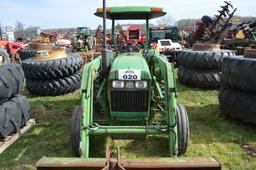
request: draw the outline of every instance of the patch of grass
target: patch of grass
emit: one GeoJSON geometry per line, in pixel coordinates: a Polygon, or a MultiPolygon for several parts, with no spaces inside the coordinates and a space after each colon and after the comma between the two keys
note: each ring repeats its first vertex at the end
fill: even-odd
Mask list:
{"type": "MultiPolygon", "coordinates": [[[[205,90],[186,87],[178,83],[178,102],[184,104],[187,109],[190,121],[190,138],[188,150],[183,157],[210,156],[216,157],[223,165],[223,169],[256,169],[256,157],[251,156],[242,149],[240,145],[247,144],[252,146],[256,146],[256,137],[255,128],[233,120],[228,119],[222,115],[218,106],[218,91],[214,90],[205,90]]],[[[69,130],[69,122],[71,117],[71,113],[75,105],[79,104],[79,91],[64,96],[54,97],[37,97],[29,96],[31,107],[31,117],[36,119],[37,125],[23,137],[9,148],[4,153],[0,155],[0,168],[5,169],[19,168],[26,167],[23,169],[35,169],[35,163],[43,156],[48,156],[69,157],[73,156],[71,149],[69,130]]],[[[120,146],[122,157],[158,157],[167,156],[167,138],[164,136],[151,136],[146,140],[128,140],[122,141],[118,140],[106,140],[102,137],[96,137],[91,140],[95,141],[90,146],[92,157],[104,157],[105,147],[105,143],[108,141],[113,149],[118,145],[120,146]]]]}

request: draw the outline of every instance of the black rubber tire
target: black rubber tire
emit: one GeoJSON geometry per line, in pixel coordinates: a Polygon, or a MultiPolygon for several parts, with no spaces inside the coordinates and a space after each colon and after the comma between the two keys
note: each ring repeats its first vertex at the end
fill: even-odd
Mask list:
{"type": "Polygon", "coordinates": [[[177,104],[176,107],[176,116],[177,126],[178,148],[178,155],[184,154],[186,152],[188,144],[189,136],[189,121],[186,109],[183,105],[179,104],[177,104]]]}
{"type": "Polygon", "coordinates": [[[82,61],[81,57],[78,55],[72,55],[74,56],[69,56],[65,58],[43,61],[35,61],[34,58],[29,59],[25,60],[22,62],[22,66],[24,70],[26,78],[29,79],[40,80],[49,79],[53,79],[62,78],[71,75],[75,73],[81,69],[82,61]]]}
{"type": "Polygon", "coordinates": [[[202,23],[209,24],[213,23],[213,21],[211,17],[206,15],[204,15],[201,20],[204,22],[202,23]]]}
{"type": "Polygon", "coordinates": [[[13,96],[22,92],[24,88],[24,74],[21,66],[17,64],[6,64],[0,66],[0,100],[8,99],[13,96]]]}
{"type": "Polygon", "coordinates": [[[255,21],[249,24],[250,29],[251,28],[255,28],[256,26],[256,21],[255,21]]]}
{"type": "Polygon", "coordinates": [[[242,56],[238,56],[234,57],[224,57],[223,62],[222,70],[222,74],[223,82],[226,83],[233,88],[237,88],[246,91],[256,92],[256,78],[255,74],[256,70],[256,59],[252,58],[245,58],[242,56]]]}
{"type": "Polygon", "coordinates": [[[80,106],[76,106],[73,112],[71,120],[71,132],[70,130],[71,134],[70,133],[71,137],[71,140],[72,148],[74,155],[79,157],[80,155],[80,143],[81,137],[80,133],[81,129],[81,125],[82,117],[81,108],[80,106]]]}
{"type": "Polygon", "coordinates": [[[187,68],[202,69],[221,69],[221,64],[224,56],[234,56],[235,54],[235,52],[230,50],[210,51],[194,51],[187,49],[188,50],[184,50],[179,54],[178,59],[179,66],[183,66],[187,68]]]}
{"type": "Polygon", "coordinates": [[[21,50],[19,53],[19,54],[21,61],[22,61],[35,57],[36,51],[35,50],[27,49],[23,49],[25,50],[21,50]]]}
{"type": "Polygon", "coordinates": [[[13,101],[16,103],[17,103],[18,106],[20,110],[22,117],[22,119],[20,127],[22,127],[26,125],[26,123],[29,119],[30,107],[29,102],[26,96],[24,96],[19,94],[17,95],[13,98],[10,100],[13,101]]]}
{"type": "Polygon", "coordinates": [[[243,121],[244,122],[250,123],[256,125],[256,93],[246,92],[235,89],[233,89],[227,85],[223,85],[220,89],[219,94],[219,100],[220,108],[224,114],[226,114],[235,119],[238,119],[243,121]]]}
{"type": "Polygon", "coordinates": [[[19,130],[20,127],[24,126],[29,117],[28,115],[29,111],[29,107],[27,99],[25,96],[17,95],[8,101],[0,105],[0,138],[5,138],[10,134],[19,130]]]}
{"type": "Polygon", "coordinates": [[[179,80],[182,84],[189,85],[189,86],[202,88],[211,89],[219,88],[221,84],[222,80],[221,79],[221,72],[220,72],[216,70],[200,70],[188,69],[184,67],[180,66],[178,72],[178,76],[179,80]]]}
{"type": "Polygon", "coordinates": [[[4,57],[3,58],[3,60],[0,64],[0,65],[5,64],[10,64],[11,62],[10,57],[6,50],[2,49],[0,49],[0,56],[4,57]]]}
{"type": "Polygon", "coordinates": [[[79,72],[70,76],[55,80],[27,80],[26,82],[27,88],[30,93],[34,95],[45,96],[56,96],[66,94],[72,92],[77,89],[80,88],[82,76],[81,77],[81,72],[79,72]]]}

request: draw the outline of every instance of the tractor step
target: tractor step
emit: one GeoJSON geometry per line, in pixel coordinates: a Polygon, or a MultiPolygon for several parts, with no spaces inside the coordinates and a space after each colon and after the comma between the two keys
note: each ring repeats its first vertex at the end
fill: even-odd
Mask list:
{"type": "Polygon", "coordinates": [[[211,157],[176,158],[143,158],[123,159],[121,161],[119,149],[118,148],[117,154],[117,158],[111,158],[111,154],[108,146],[106,149],[106,158],[50,158],[44,157],[39,160],[36,165],[38,170],[72,170],[93,170],[91,169],[100,170],[221,170],[221,164],[215,158],[211,157]]]}

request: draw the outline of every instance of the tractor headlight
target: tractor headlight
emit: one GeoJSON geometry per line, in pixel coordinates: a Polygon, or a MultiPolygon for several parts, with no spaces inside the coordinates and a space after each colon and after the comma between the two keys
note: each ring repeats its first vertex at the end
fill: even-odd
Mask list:
{"type": "Polygon", "coordinates": [[[142,89],[147,88],[147,81],[136,81],[135,84],[136,89],[137,88],[141,88],[142,89]]]}
{"type": "Polygon", "coordinates": [[[124,81],[112,81],[112,87],[115,88],[124,88],[124,81]]]}
{"type": "Polygon", "coordinates": [[[125,82],[125,88],[130,88],[128,89],[133,88],[134,88],[134,82],[130,81],[126,81],[128,82],[125,82]]]}

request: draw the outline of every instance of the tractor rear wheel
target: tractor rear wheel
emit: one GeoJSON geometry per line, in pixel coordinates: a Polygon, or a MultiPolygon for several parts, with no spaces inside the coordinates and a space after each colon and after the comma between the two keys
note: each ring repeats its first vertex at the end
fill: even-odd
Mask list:
{"type": "Polygon", "coordinates": [[[71,120],[71,140],[73,153],[77,156],[80,156],[80,142],[81,138],[80,134],[81,128],[81,121],[82,117],[81,112],[81,106],[76,106],[73,112],[71,120]]]}
{"type": "Polygon", "coordinates": [[[184,106],[180,104],[177,104],[176,109],[177,129],[178,135],[177,133],[178,141],[178,155],[184,154],[186,152],[188,143],[189,135],[189,122],[187,114],[187,112],[184,106]]]}

